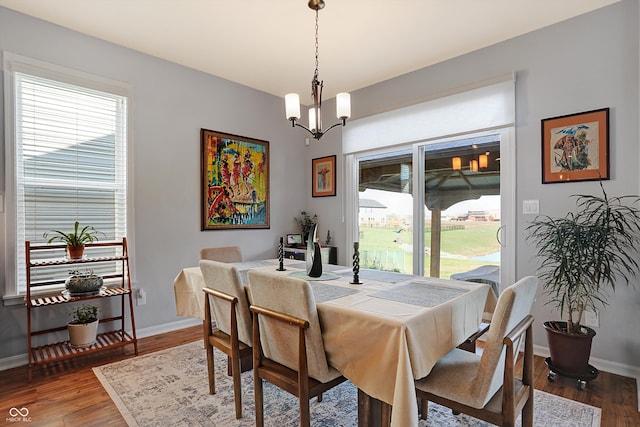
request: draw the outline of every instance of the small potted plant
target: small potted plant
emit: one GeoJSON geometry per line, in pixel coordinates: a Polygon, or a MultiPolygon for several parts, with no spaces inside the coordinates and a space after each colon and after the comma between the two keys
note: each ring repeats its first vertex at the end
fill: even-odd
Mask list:
{"type": "Polygon", "coordinates": [[[640,246],[640,210],[635,206],[640,200],[638,196],[608,197],[601,182],[602,197],[591,195],[576,195],[577,213],[569,212],[563,217],[537,216],[527,228],[528,238],[536,244],[540,267],[539,276],[549,300],[560,312],[562,321],[546,321],[543,325],[547,332],[551,364],[557,372],[576,377],[588,371],[591,343],[596,331],[581,324],[585,311],[594,311],[605,307],[608,299],[614,291],[617,281],[628,284],[630,279],[637,275],[639,268],[637,257],[640,246]]]}
{"type": "Polygon", "coordinates": [[[93,305],[83,304],[72,309],[71,313],[72,319],[67,325],[69,336],[69,343],[72,347],[76,347],[80,348],[89,347],[95,343],[99,321],[98,320],[98,307],[93,305]]]}
{"type": "Polygon", "coordinates": [[[103,278],[97,275],[90,269],[86,269],[85,271],[75,270],[71,271],[69,276],[65,282],[65,287],[71,297],[96,295],[100,292],[103,285],[103,278]]]}
{"type": "Polygon", "coordinates": [[[77,220],[74,225],[74,230],[68,233],[58,230],[52,230],[43,234],[43,238],[48,239],[46,243],[50,244],[55,241],[59,241],[67,245],[67,252],[70,259],[78,259],[82,258],[84,250],[84,245],[98,240],[98,234],[105,236],[105,234],[97,230],[92,226],[85,226],[80,229],[79,223],[77,220]],[[49,237],[51,233],[53,236],[49,237]]]}
{"type": "Polygon", "coordinates": [[[318,218],[316,214],[312,216],[305,211],[300,211],[301,217],[296,217],[295,219],[299,226],[304,240],[306,243],[309,237],[309,233],[313,231],[315,226],[318,222],[318,218]]]}

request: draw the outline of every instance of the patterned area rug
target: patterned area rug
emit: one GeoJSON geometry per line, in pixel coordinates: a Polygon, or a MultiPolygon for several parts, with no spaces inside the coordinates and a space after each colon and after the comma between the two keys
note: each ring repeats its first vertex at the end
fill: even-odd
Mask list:
{"type": "MultiPolygon", "coordinates": [[[[96,375],[130,426],[255,426],[253,400],[253,378],[251,370],[242,374],[243,418],[237,421],[235,417],[232,379],[226,375],[226,357],[216,349],[216,395],[209,395],[205,351],[200,341],[118,362],[93,369],[96,375]]],[[[535,395],[534,425],[542,427],[560,426],[595,427],[600,426],[600,409],[536,390],[535,395]]],[[[315,398],[310,401],[312,426],[332,427],[341,426],[357,426],[357,390],[350,382],[346,382],[324,394],[323,401],[318,403],[315,398]]],[[[297,398],[265,382],[265,425],[283,427],[299,425],[299,411],[297,398]]],[[[431,403],[427,422],[421,421],[419,427],[462,426],[484,427],[491,425],[462,414],[454,417],[449,409],[431,403]]]]}

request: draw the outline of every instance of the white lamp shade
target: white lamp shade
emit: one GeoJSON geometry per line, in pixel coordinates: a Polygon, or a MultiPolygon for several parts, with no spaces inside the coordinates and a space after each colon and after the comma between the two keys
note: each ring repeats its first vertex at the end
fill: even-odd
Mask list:
{"type": "Polygon", "coordinates": [[[316,131],[316,125],[315,108],[310,108],[309,111],[309,130],[314,131],[316,131]]]}
{"type": "Polygon", "coordinates": [[[336,106],[337,118],[341,119],[345,119],[350,117],[351,113],[350,94],[348,93],[338,93],[336,96],[336,106]]]}
{"type": "Polygon", "coordinates": [[[299,95],[295,93],[290,93],[285,95],[285,102],[286,116],[288,120],[294,119],[297,120],[300,118],[300,106],[299,95]]]}

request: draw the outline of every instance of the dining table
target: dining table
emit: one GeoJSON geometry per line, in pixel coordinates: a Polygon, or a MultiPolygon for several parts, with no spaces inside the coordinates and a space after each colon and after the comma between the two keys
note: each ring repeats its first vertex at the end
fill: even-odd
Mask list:
{"type": "MultiPolygon", "coordinates": [[[[253,269],[262,269],[308,281],[312,287],[322,330],[322,335],[329,364],[338,370],[366,396],[390,405],[391,409],[390,425],[394,427],[418,426],[418,408],[413,381],[427,376],[437,361],[475,332],[483,320],[487,319],[494,310],[497,299],[489,284],[436,278],[387,271],[360,269],[358,273],[359,284],[353,284],[355,278],[352,267],[325,264],[320,277],[308,277],[305,262],[284,259],[284,271],[279,271],[279,261],[275,259],[234,263],[245,286],[249,286],[247,272],[253,269]]],[[[186,267],[178,274],[174,281],[177,315],[204,319],[204,298],[202,290],[205,284],[198,267],[186,267]]]]}

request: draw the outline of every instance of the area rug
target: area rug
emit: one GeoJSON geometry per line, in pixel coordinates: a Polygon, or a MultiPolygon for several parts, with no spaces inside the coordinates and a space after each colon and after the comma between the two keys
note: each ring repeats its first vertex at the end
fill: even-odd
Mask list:
{"type": "MultiPolygon", "coordinates": [[[[94,368],[95,374],[116,405],[129,426],[255,426],[255,420],[252,371],[242,373],[243,418],[238,421],[235,417],[233,389],[231,378],[226,375],[226,356],[215,349],[216,365],[216,395],[209,395],[205,349],[200,341],[94,368]]],[[[586,427],[596,427],[600,425],[600,409],[536,390],[534,404],[534,425],[541,427],[561,426],[586,427]]],[[[323,394],[323,402],[317,402],[315,398],[310,401],[312,426],[333,427],[357,426],[357,389],[348,381],[323,394]]],[[[297,398],[265,382],[265,425],[283,427],[299,425],[299,410],[297,398]]],[[[452,426],[485,427],[491,425],[462,414],[455,416],[447,408],[431,403],[427,421],[420,421],[420,427],[452,426]]]]}

